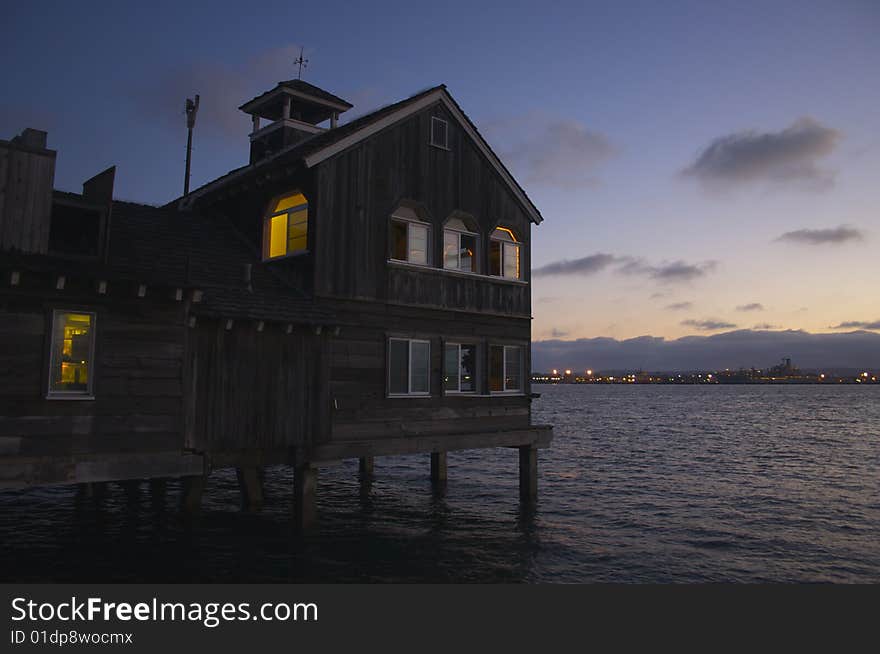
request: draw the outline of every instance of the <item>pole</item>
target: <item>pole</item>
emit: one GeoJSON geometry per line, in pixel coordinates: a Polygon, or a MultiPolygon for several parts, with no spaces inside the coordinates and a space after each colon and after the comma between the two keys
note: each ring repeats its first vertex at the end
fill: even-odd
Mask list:
{"type": "Polygon", "coordinates": [[[186,154],[184,190],[184,196],[189,194],[189,192],[192,146],[192,136],[199,104],[200,97],[196,93],[194,101],[188,98],[186,101],[185,110],[187,118],[187,124],[188,132],[186,154]]]}

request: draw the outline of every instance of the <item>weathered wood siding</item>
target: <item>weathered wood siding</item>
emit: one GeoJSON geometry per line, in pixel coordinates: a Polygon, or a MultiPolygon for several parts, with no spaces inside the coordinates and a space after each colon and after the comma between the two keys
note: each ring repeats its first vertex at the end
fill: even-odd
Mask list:
{"type": "Polygon", "coordinates": [[[12,470],[49,482],[65,482],[65,475],[73,475],[74,459],[89,455],[182,451],[182,378],[183,332],[180,305],[144,301],[108,302],[68,295],[64,299],[26,300],[19,298],[0,298],[0,340],[4,345],[0,358],[0,468],[4,461],[30,459],[45,467],[41,472],[32,466],[17,465],[4,468],[4,477],[12,470]],[[96,311],[95,363],[92,370],[95,400],[46,399],[52,308],[96,311]]]}
{"type": "Polygon", "coordinates": [[[322,369],[321,347],[327,336],[318,336],[304,328],[285,334],[284,325],[268,324],[259,332],[254,322],[241,322],[227,330],[223,321],[200,321],[197,327],[188,330],[186,354],[186,446],[198,451],[269,450],[306,444],[326,430],[327,416],[326,389],[321,404],[316,398],[326,386],[326,371],[322,369]]]}
{"type": "Polygon", "coordinates": [[[512,229],[524,243],[521,264],[525,283],[530,279],[529,218],[498,174],[443,107],[438,103],[318,165],[315,178],[316,201],[311,228],[315,233],[315,293],[320,296],[369,299],[529,316],[531,311],[528,287],[520,288],[488,278],[469,281],[442,271],[424,273],[404,271],[388,265],[390,215],[403,200],[422,204],[427,218],[432,223],[431,254],[434,267],[442,267],[442,224],[456,210],[471,215],[480,227],[480,260],[484,266],[488,259],[488,236],[499,223],[512,229]],[[447,119],[449,130],[449,150],[429,145],[431,116],[447,119]]]}
{"type": "Polygon", "coordinates": [[[13,249],[27,252],[46,253],[48,248],[55,161],[55,151],[36,151],[0,144],[0,251],[13,249]]]}
{"type": "Polygon", "coordinates": [[[410,307],[349,302],[340,302],[337,307],[340,320],[358,323],[343,325],[338,336],[330,339],[330,394],[332,407],[332,441],[344,441],[428,435],[450,435],[527,428],[530,423],[530,385],[525,377],[523,395],[488,395],[488,344],[522,344],[526,371],[529,366],[529,320],[480,314],[466,315],[458,312],[417,309],[410,307]],[[426,339],[431,341],[431,395],[427,397],[387,397],[387,340],[392,336],[426,339]],[[472,395],[443,395],[443,346],[447,342],[478,343],[481,370],[478,374],[480,384],[478,392],[472,395]]]}

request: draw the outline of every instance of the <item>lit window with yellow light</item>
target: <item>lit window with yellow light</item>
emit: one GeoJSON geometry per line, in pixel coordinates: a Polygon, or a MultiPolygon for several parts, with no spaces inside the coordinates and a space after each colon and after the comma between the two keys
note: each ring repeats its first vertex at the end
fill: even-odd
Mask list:
{"type": "Polygon", "coordinates": [[[491,235],[489,245],[489,274],[506,278],[521,279],[521,245],[511,229],[504,227],[497,227],[491,235]]]}
{"type": "Polygon", "coordinates": [[[53,312],[50,373],[49,378],[49,397],[80,396],[92,396],[94,353],[94,335],[95,317],[94,313],[57,310],[53,312]]]}
{"type": "Polygon", "coordinates": [[[479,234],[475,223],[471,221],[467,222],[462,218],[452,217],[444,223],[444,257],[443,262],[444,268],[466,272],[477,272],[477,259],[476,254],[478,250],[479,234]]]}
{"type": "Polygon", "coordinates": [[[308,203],[304,195],[298,191],[285,195],[273,202],[264,221],[263,250],[263,259],[272,259],[282,257],[307,250],[308,215],[308,203]]]}

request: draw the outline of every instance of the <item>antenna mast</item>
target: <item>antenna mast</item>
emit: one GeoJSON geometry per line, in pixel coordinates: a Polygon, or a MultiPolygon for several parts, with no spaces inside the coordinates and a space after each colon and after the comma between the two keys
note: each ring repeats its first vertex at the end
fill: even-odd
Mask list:
{"type": "Polygon", "coordinates": [[[199,104],[200,97],[197,93],[194,100],[187,98],[185,106],[188,134],[187,140],[186,155],[184,190],[184,196],[189,192],[192,146],[192,136],[199,104]]]}

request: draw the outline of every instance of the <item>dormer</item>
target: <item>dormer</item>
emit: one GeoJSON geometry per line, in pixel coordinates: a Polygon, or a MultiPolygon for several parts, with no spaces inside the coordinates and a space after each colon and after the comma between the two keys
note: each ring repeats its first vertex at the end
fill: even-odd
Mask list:
{"type": "Polygon", "coordinates": [[[255,163],[315,134],[325,131],[327,127],[320,125],[329,121],[329,129],[335,128],[340,114],[352,108],[352,104],[322,89],[298,79],[279,82],[275,88],[243,104],[239,109],[252,116],[253,128],[251,135],[250,164],[255,163]],[[263,126],[262,120],[269,121],[263,126]]]}

